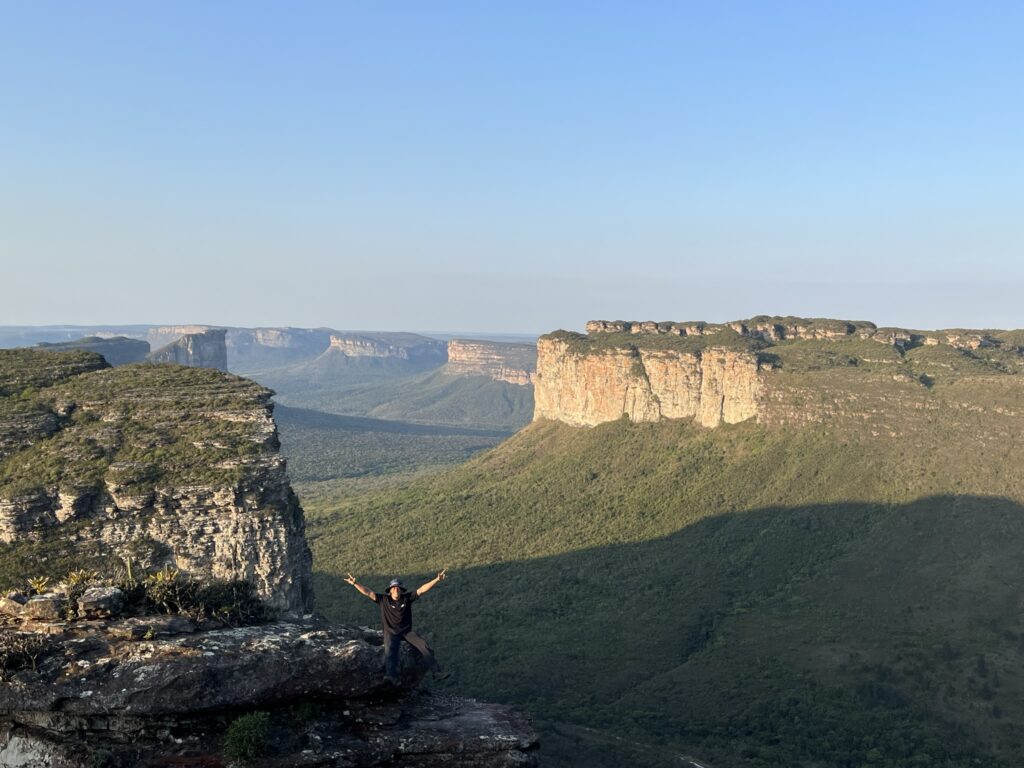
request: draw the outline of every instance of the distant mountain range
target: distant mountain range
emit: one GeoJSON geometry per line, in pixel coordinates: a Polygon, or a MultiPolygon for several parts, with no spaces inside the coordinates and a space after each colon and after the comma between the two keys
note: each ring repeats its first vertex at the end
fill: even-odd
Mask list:
{"type": "Polygon", "coordinates": [[[44,344],[53,349],[79,349],[101,353],[114,365],[150,360],[229,370],[274,388],[281,404],[345,415],[366,416],[433,424],[512,431],[528,423],[533,414],[532,388],[536,366],[535,344],[481,339],[440,339],[407,332],[341,331],[327,328],[225,328],[203,325],[111,326],[0,327],[0,347],[44,344]]]}

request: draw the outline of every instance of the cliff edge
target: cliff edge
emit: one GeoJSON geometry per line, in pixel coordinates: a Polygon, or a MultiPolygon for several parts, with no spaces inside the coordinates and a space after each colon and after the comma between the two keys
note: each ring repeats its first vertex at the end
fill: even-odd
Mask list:
{"type": "Polygon", "coordinates": [[[247,380],[211,369],[145,364],[109,368],[97,354],[0,349],[0,578],[15,584],[28,575],[61,577],[74,568],[93,568],[108,572],[131,559],[140,568],[172,566],[199,578],[252,580],[262,598],[275,608],[301,612],[312,604],[311,556],[304,536],[304,515],[287,477],[272,413],[271,391],[247,380]]]}
{"type": "Polygon", "coordinates": [[[730,323],[629,321],[589,321],[586,335],[558,330],[539,339],[534,419],[550,419],[581,426],[591,426],[625,417],[639,422],[689,418],[708,428],[753,419],[765,424],[802,423],[836,417],[856,418],[876,423],[879,430],[899,434],[885,414],[907,409],[932,409],[946,406],[933,396],[970,379],[974,388],[983,380],[990,383],[1024,371],[1024,338],[1020,331],[953,329],[933,331],[878,327],[868,321],[762,316],[730,323]]]}

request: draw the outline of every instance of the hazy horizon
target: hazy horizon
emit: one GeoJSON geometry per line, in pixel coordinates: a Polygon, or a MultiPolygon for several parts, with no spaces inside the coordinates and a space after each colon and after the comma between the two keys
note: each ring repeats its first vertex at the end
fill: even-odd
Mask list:
{"type": "Polygon", "coordinates": [[[133,324],[178,319],[219,325],[398,329],[447,328],[534,334],[602,318],[730,320],[762,313],[841,317],[911,327],[1021,327],[1024,257],[1024,63],[1016,33],[1024,22],[1024,5],[998,2],[971,8],[948,2],[828,6],[807,2],[779,4],[519,4],[507,7],[456,2],[424,7],[314,3],[285,8],[263,3],[171,6],[60,5],[43,2],[7,7],[0,31],[0,178],[0,325],[97,324],[114,316],[133,324]]]}

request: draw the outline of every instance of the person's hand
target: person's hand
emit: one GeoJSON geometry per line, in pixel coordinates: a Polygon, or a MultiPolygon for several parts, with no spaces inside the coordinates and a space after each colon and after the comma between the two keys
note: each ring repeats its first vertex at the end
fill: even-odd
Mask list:
{"type": "Polygon", "coordinates": [[[443,581],[446,577],[446,573],[447,569],[442,569],[437,575],[437,580],[439,581],[443,581]]]}
{"type": "Polygon", "coordinates": [[[354,586],[356,583],[356,578],[350,573],[346,573],[345,582],[349,584],[354,586]]]}

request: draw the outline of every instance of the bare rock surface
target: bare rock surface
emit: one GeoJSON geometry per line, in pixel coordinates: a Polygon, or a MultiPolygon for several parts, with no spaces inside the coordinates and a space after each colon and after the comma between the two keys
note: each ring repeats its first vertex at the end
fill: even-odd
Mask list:
{"type": "Polygon", "coordinates": [[[176,340],[150,353],[148,357],[152,362],[173,363],[194,367],[214,368],[223,371],[227,371],[226,329],[210,329],[199,332],[187,333],[176,340]]]}
{"type": "Polygon", "coordinates": [[[522,386],[528,386],[534,383],[537,353],[534,345],[471,340],[450,340],[448,344],[448,361],[445,367],[445,372],[452,375],[473,376],[485,376],[494,380],[522,386]]]}
{"type": "Polygon", "coordinates": [[[0,765],[27,768],[83,768],[103,759],[106,765],[224,765],[223,740],[229,722],[244,712],[268,712],[269,728],[262,766],[535,766],[537,738],[528,721],[508,708],[414,689],[421,677],[413,653],[405,652],[402,688],[383,682],[381,633],[364,628],[328,625],[313,619],[245,627],[204,629],[178,617],[137,617],[129,620],[50,625],[46,634],[24,632],[33,624],[0,629],[5,642],[30,635],[45,639],[33,663],[9,672],[0,687],[0,765]],[[140,638],[138,630],[151,619],[153,627],[140,638]]]}

